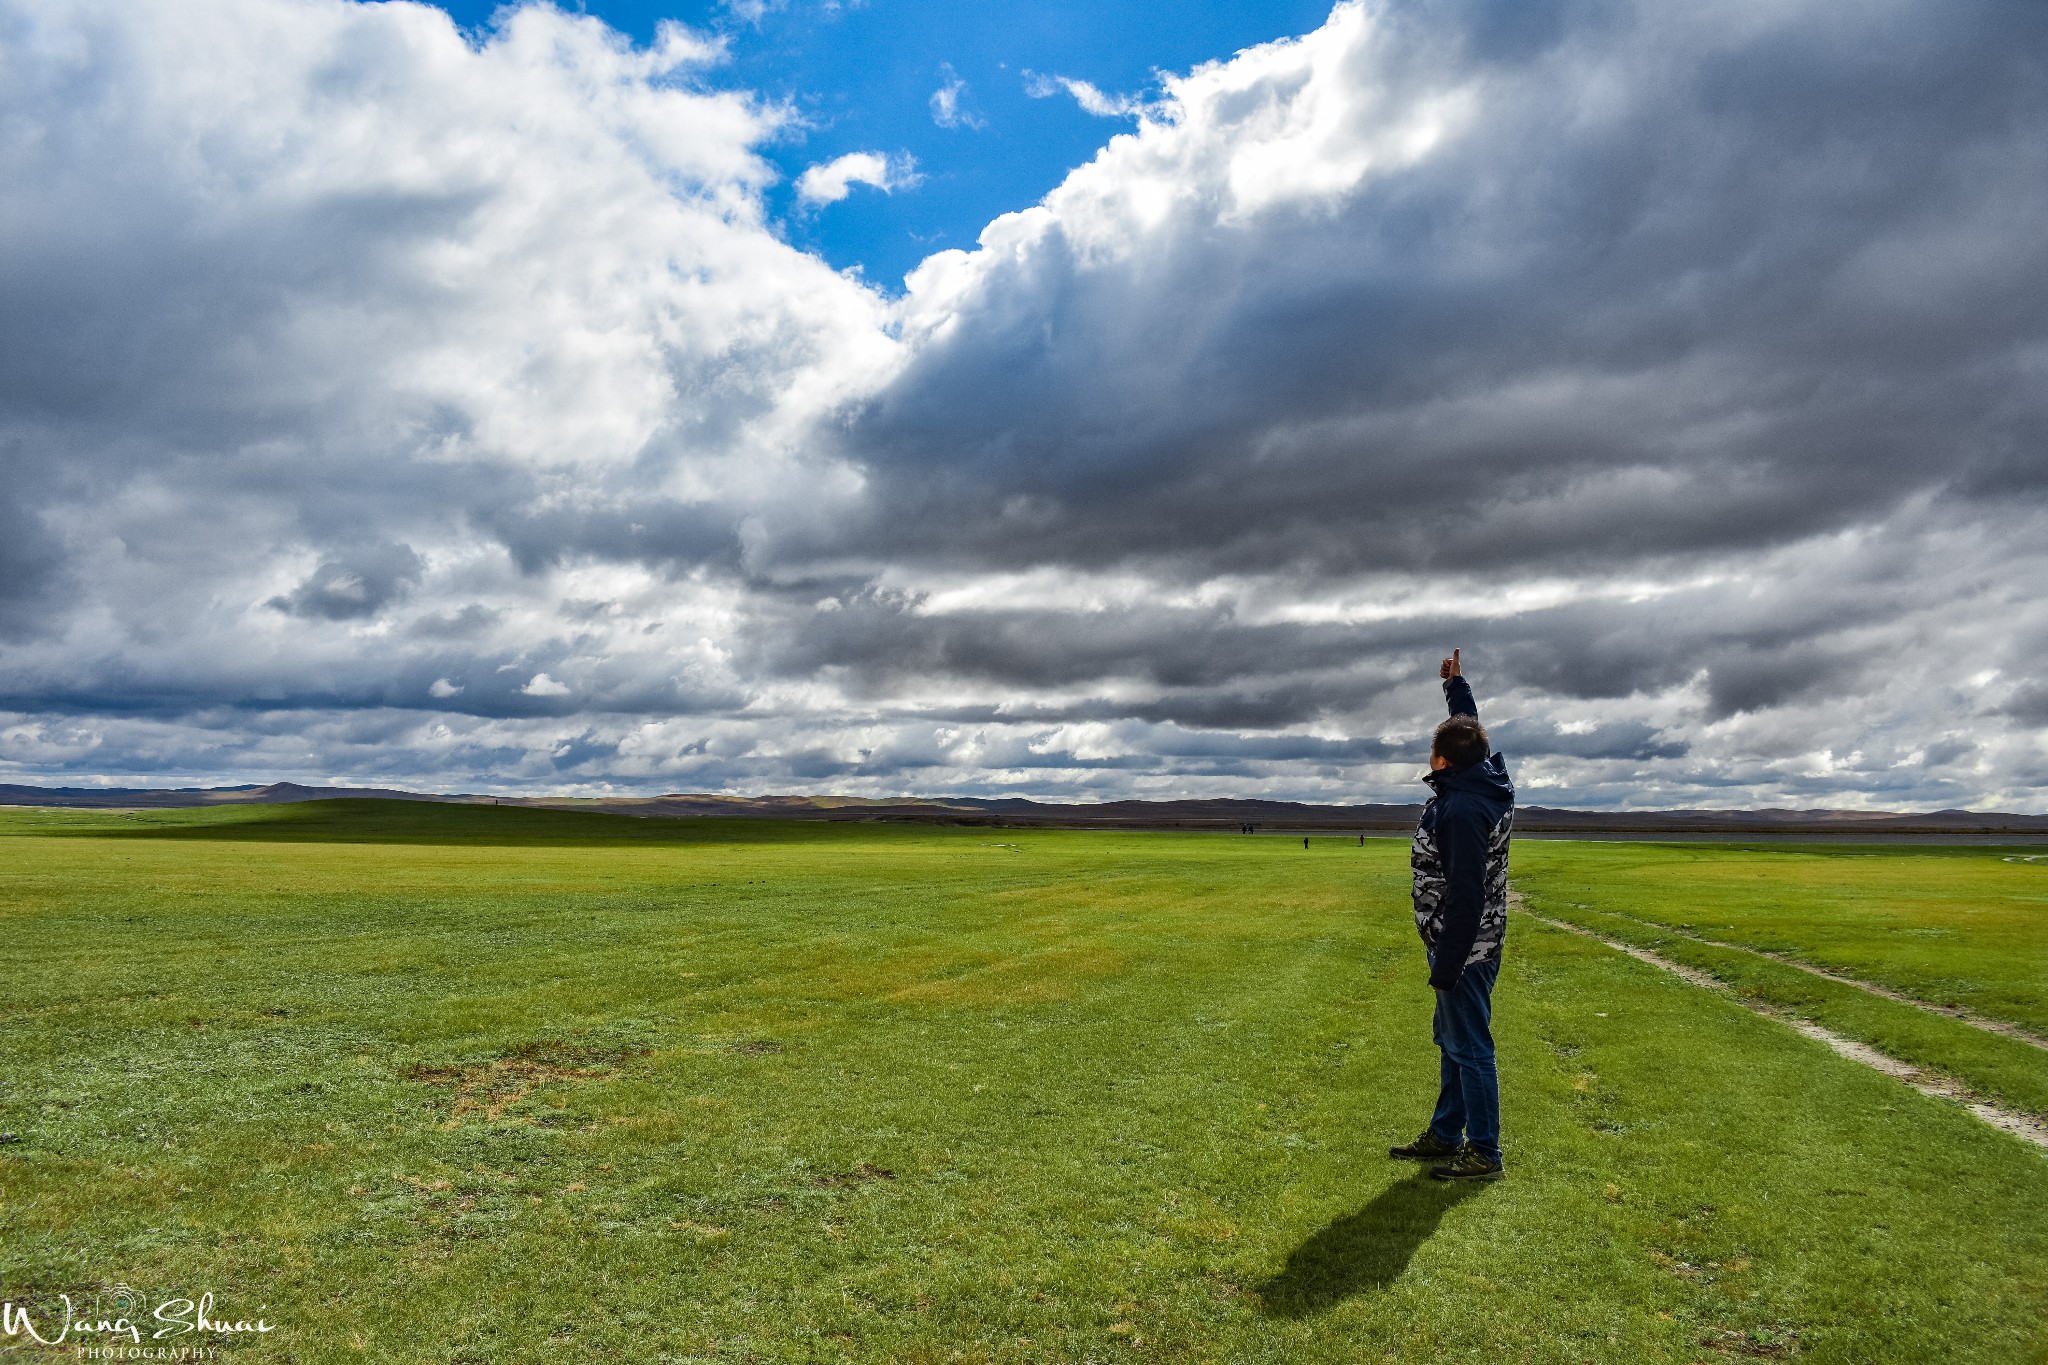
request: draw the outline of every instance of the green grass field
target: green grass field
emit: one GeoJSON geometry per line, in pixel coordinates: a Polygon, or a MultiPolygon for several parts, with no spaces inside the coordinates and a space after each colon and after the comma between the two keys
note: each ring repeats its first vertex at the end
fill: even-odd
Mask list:
{"type": "MultiPolygon", "coordinates": [[[[1518,918],[1497,998],[1510,1178],[1481,1189],[1436,1187],[1383,1155],[1422,1126],[1435,1088],[1425,976],[1406,903],[1406,844],[1183,835],[655,821],[511,809],[340,802],[196,812],[0,812],[0,915],[8,965],[0,1011],[0,1272],[6,1299],[43,1308],[127,1284],[151,1300],[211,1291],[224,1315],[266,1318],[277,1330],[228,1340],[227,1357],[309,1361],[2023,1361],[2048,1360],[2048,1157],[1784,1028],[1585,939],[1518,918]]],[[[2048,1017],[2048,865],[2005,863],[1997,850],[1866,853],[1522,843],[1517,884],[1544,913],[1695,924],[2020,1021],[2048,1017]]],[[[2048,1053],[1944,1060],[2009,1098],[2048,1091],[2048,1053]]]]}

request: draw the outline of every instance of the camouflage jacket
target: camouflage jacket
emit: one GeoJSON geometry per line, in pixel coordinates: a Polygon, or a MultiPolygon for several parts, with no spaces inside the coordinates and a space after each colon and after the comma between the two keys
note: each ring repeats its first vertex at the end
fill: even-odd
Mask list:
{"type": "MultiPolygon", "coordinates": [[[[1514,793],[1502,754],[1496,753],[1480,762],[1430,773],[1427,778],[1434,793],[1422,812],[1411,851],[1415,920],[1431,962],[1431,986],[1451,989],[1464,967],[1500,957],[1506,930],[1508,863],[1514,793]]],[[[1478,715],[1469,686],[1460,676],[1444,683],[1450,714],[1478,715]]]]}

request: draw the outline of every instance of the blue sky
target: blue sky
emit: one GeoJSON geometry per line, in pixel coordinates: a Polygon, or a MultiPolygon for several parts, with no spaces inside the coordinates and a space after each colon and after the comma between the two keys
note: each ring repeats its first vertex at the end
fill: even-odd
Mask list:
{"type": "MultiPolygon", "coordinates": [[[[772,199],[791,241],[843,268],[859,265],[872,282],[894,292],[906,272],[934,249],[970,247],[981,228],[997,215],[1033,204],[1131,121],[1087,114],[1067,95],[1034,98],[1026,91],[1026,72],[1084,80],[1111,95],[1140,95],[1156,89],[1156,72],[1181,72],[1256,44],[1312,31],[1330,12],[1322,0],[1225,0],[1199,5],[1108,3],[957,4],[915,0],[875,0],[847,5],[791,0],[749,21],[725,4],[621,2],[575,5],[645,45],[665,19],[726,38],[730,61],[704,74],[708,84],[790,101],[806,126],[761,150],[787,172],[772,199]],[[799,212],[791,186],[806,166],[860,150],[915,157],[920,183],[888,194],[862,186],[837,203],[799,212]],[[965,83],[957,105],[964,117],[949,129],[934,122],[930,97],[953,79],[965,83]]],[[[463,26],[489,28],[495,0],[452,0],[442,6],[463,26]]]]}

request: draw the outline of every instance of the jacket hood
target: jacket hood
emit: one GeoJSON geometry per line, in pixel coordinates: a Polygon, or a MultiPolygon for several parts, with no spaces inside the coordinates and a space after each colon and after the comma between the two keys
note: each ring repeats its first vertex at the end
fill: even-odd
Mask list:
{"type": "Polygon", "coordinates": [[[1513,785],[1507,771],[1503,754],[1495,753],[1477,763],[1430,772],[1424,778],[1439,795],[1460,791],[1511,804],[1515,795],[1513,785]]]}

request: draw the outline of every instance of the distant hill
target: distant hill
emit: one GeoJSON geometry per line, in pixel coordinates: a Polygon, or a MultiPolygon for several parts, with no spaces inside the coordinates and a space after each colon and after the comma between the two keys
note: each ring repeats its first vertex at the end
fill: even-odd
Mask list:
{"type": "Polygon", "coordinates": [[[0,784],[0,805],[132,809],[149,808],[184,808],[221,805],[274,804],[327,799],[357,798],[490,804],[499,800],[494,796],[425,794],[400,790],[304,786],[292,783],[211,788],[153,789],[105,788],[53,788],[0,784]]]}
{"type": "MultiPolygon", "coordinates": [[[[502,797],[276,783],[233,787],[169,789],[55,788],[0,784],[0,805],[136,809],[279,803],[348,798],[511,805],[675,818],[716,816],[841,821],[887,821],[998,826],[1230,829],[1249,824],[1269,830],[1334,831],[1398,830],[1412,826],[1421,807],[1411,804],[1322,805],[1251,799],[1221,799],[1060,804],[1016,798],[871,799],[835,796],[781,795],[754,798],[682,793],[642,798],[502,797]]],[[[1926,813],[1815,810],[1582,811],[1528,805],[1517,810],[1516,827],[1527,832],[1777,834],[2048,834],[2048,816],[1949,810],[1926,813]]]]}

